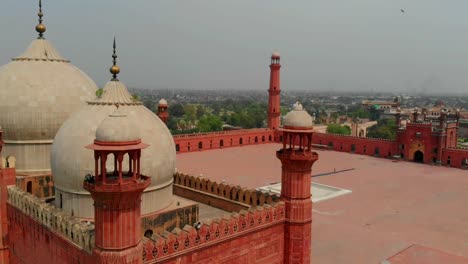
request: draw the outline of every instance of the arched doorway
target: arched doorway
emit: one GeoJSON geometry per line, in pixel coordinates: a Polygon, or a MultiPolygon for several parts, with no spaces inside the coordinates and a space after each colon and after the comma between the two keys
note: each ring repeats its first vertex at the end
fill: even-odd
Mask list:
{"type": "Polygon", "coordinates": [[[150,229],[147,229],[144,234],[145,237],[150,238],[152,237],[153,233],[154,232],[150,229]]]}
{"type": "Polygon", "coordinates": [[[424,161],[424,153],[422,151],[418,150],[414,153],[414,162],[423,163],[424,161]]]}
{"type": "Polygon", "coordinates": [[[32,194],[32,181],[28,181],[27,184],[27,192],[32,194]]]}
{"type": "Polygon", "coordinates": [[[358,136],[361,137],[365,137],[365,132],[362,128],[360,131],[359,129],[359,133],[358,136]]]}

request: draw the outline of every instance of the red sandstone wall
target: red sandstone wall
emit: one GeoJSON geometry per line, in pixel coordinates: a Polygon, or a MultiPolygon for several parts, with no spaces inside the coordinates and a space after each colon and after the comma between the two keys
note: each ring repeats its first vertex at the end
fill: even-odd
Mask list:
{"type": "Polygon", "coordinates": [[[52,174],[48,173],[48,174],[35,175],[18,177],[16,179],[16,186],[25,192],[29,192],[35,196],[41,198],[53,197],[55,195],[55,191],[52,174]]]}
{"type": "Polygon", "coordinates": [[[75,264],[82,263],[91,264],[95,263],[91,255],[77,247],[71,242],[65,239],[60,235],[50,230],[46,227],[40,224],[27,215],[22,212],[11,205],[7,205],[9,224],[10,261],[11,264],[22,263],[28,263],[67,264],[75,264]]]}
{"type": "Polygon", "coordinates": [[[175,135],[174,138],[177,153],[181,153],[188,152],[224,148],[237,146],[261,144],[275,141],[274,131],[269,129],[246,129],[244,130],[238,130],[218,132],[206,133],[193,134],[175,135]]]}
{"type": "Polygon", "coordinates": [[[144,262],[147,263],[190,264],[224,263],[222,264],[258,263],[278,264],[283,263],[284,239],[284,224],[281,223],[266,229],[251,232],[232,240],[227,240],[211,246],[205,246],[187,253],[170,260],[158,262],[160,261],[144,262]]]}
{"type": "Polygon", "coordinates": [[[429,164],[435,163],[433,162],[437,160],[438,151],[441,151],[442,146],[439,147],[440,141],[439,143],[440,138],[432,135],[432,124],[408,124],[405,131],[399,134],[398,141],[399,146],[403,144],[405,145],[404,151],[400,149],[400,152],[403,151],[405,160],[414,160],[414,153],[419,150],[423,152],[424,156],[424,163],[429,164]],[[421,134],[418,138],[417,133],[421,134]]]}
{"type": "Polygon", "coordinates": [[[382,157],[390,157],[397,154],[397,146],[396,142],[391,140],[377,139],[348,136],[330,134],[320,133],[313,133],[312,140],[312,144],[324,145],[328,146],[328,148],[336,151],[349,152],[353,152],[359,154],[382,157]],[[352,145],[356,146],[355,147],[354,151],[352,151],[352,145]]]}
{"type": "Polygon", "coordinates": [[[442,158],[442,165],[450,166],[452,167],[459,168],[468,169],[468,149],[446,149],[443,151],[442,158]]]}
{"type": "MultiPolygon", "coordinates": [[[[355,144],[355,149],[354,153],[375,156],[375,148],[379,147],[380,157],[390,157],[394,155],[398,155],[403,151],[405,160],[412,160],[415,151],[420,150],[424,152],[424,163],[431,164],[438,154],[434,152],[438,145],[438,137],[432,136],[431,127],[422,125],[418,126],[410,126],[404,131],[398,135],[397,141],[385,140],[338,135],[319,133],[314,133],[312,139],[312,143],[322,145],[329,146],[331,141],[332,147],[328,148],[336,151],[351,152],[351,145],[355,144]],[[404,150],[399,149],[400,143],[405,145],[404,150]],[[421,133],[420,139],[415,136],[417,132],[421,133]]],[[[442,150],[442,165],[445,165],[457,168],[468,168],[467,160],[468,158],[468,149],[447,148],[442,150]]],[[[454,140],[449,138],[449,142],[454,140]]]]}
{"type": "Polygon", "coordinates": [[[143,258],[145,263],[217,263],[283,263],[284,254],[285,206],[283,202],[279,202],[273,205],[267,205],[252,208],[247,211],[243,210],[239,213],[234,213],[202,224],[198,230],[191,226],[186,226],[182,229],[176,229],[171,232],[167,232],[162,236],[153,236],[152,239],[143,238],[143,258]]]}
{"type": "Polygon", "coordinates": [[[8,229],[7,206],[7,201],[8,197],[7,186],[10,185],[14,185],[15,183],[16,172],[14,168],[0,168],[0,229],[0,263],[8,263],[9,254],[8,245],[8,229]]]}
{"type": "Polygon", "coordinates": [[[457,124],[455,123],[449,123],[446,131],[447,135],[446,149],[447,148],[456,148],[458,143],[457,140],[457,129],[458,131],[457,124]]]}

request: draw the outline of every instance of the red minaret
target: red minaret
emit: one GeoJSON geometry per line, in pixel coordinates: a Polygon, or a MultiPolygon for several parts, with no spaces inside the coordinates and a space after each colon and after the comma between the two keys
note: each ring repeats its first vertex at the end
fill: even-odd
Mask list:
{"type": "Polygon", "coordinates": [[[8,229],[7,206],[8,195],[7,186],[15,184],[16,178],[16,171],[14,167],[3,166],[3,159],[1,153],[4,142],[2,139],[3,131],[0,126],[0,263],[9,264],[9,256],[8,229]]]}
{"type": "Polygon", "coordinates": [[[147,144],[142,143],[138,132],[130,119],[118,109],[102,121],[96,132],[96,138],[93,144],[85,147],[94,150],[95,166],[95,176],[86,176],[83,187],[90,192],[94,201],[95,215],[95,246],[93,253],[96,257],[96,263],[113,263],[138,264],[142,263],[141,204],[141,196],[144,190],[150,183],[150,178],[140,174],[140,162],[141,150],[147,147],[147,144]],[[129,171],[123,171],[122,165],[124,157],[128,157],[129,171]],[[113,169],[107,170],[106,164],[108,158],[113,159],[113,169]]]}
{"type": "Polygon", "coordinates": [[[281,69],[280,60],[280,54],[274,51],[271,57],[270,72],[270,84],[268,92],[269,92],[268,117],[268,128],[273,129],[278,129],[280,124],[280,67],[281,69]]]}
{"type": "Polygon", "coordinates": [[[158,110],[157,114],[160,119],[166,124],[169,116],[168,109],[168,105],[166,100],[165,99],[161,99],[158,104],[158,110]]]}
{"type": "Polygon", "coordinates": [[[311,262],[311,236],[312,212],[311,189],[311,169],[313,164],[318,158],[318,154],[311,150],[313,126],[313,122],[311,117],[307,112],[303,110],[302,105],[296,103],[292,111],[285,116],[283,122],[283,128],[279,130],[283,133],[283,148],[276,152],[277,158],[281,160],[282,166],[282,174],[281,199],[285,202],[286,216],[284,246],[284,263],[298,263],[307,264],[311,262]]]}

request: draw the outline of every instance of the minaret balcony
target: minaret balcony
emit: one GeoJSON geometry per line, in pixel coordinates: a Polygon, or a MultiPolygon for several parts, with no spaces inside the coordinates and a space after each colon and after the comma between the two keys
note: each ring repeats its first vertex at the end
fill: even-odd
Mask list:
{"type": "Polygon", "coordinates": [[[152,178],[142,175],[136,179],[133,176],[133,174],[122,175],[122,178],[119,182],[118,176],[116,176],[112,173],[108,173],[105,182],[101,179],[96,180],[95,176],[86,177],[83,183],[83,188],[91,192],[128,192],[132,191],[143,190],[147,188],[150,184],[152,178]]]}
{"type": "Polygon", "coordinates": [[[287,149],[281,149],[277,151],[276,155],[280,160],[286,159],[299,161],[304,160],[302,161],[317,160],[318,158],[318,154],[309,150],[301,149],[293,149],[289,148],[287,149]]]}

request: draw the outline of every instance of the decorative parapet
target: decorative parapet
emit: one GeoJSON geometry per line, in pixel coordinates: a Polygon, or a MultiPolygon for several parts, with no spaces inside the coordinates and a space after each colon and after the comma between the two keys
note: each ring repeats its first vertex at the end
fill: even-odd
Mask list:
{"type": "Polygon", "coordinates": [[[455,148],[448,148],[444,149],[447,151],[454,152],[459,152],[468,153],[468,147],[459,147],[455,148]]]}
{"type": "Polygon", "coordinates": [[[57,208],[54,206],[45,202],[29,193],[25,192],[14,186],[8,186],[8,203],[43,225],[67,238],[77,246],[90,253],[91,253],[94,247],[94,224],[81,220],[69,215],[62,210],[57,208]]]}
{"type": "Polygon", "coordinates": [[[409,127],[421,127],[425,128],[430,127],[432,126],[432,122],[428,121],[424,121],[424,122],[411,123],[407,123],[406,126],[409,127]]]}
{"type": "Polygon", "coordinates": [[[236,202],[246,204],[252,207],[261,206],[265,204],[271,204],[279,201],[279,197],[277,194],[256,190],[244,188],[230,184],[218,183],[205,178],[188,175],[180,173],[174,173],[174,184],[177,185],[203,192],[220,197],[236,202]]]}
{"type": "Polygon", "coordinates": [[[346,138],[355,139],[365,141],[369,141],[388,142],[396,142],[395,140],[379,138],[360,137],[356,136],[346,135],[339,134],[325,133],[314,132],[313,135],[318,134],[316,135],[322,136],[320,135],[327,136],[332,136],[346,138]]]}
{"type": "Polygon", "coordinates": [[[234,135],[244,135],[256,133],[260,133],[273,132],[275,131],[268,128],[260,128],[258,129],[245,129],[226,131],[215,132],[201,133],[183,134],[175,135],[173,136],[174,140],[185,138],[189,138],[207,136],[213,136],[234,135]]]}
{"type": "Polygon", "coordinates": [[[233,213],[220,219],[216,218],[211,221],[206,223],[202,223],[198,230],[191,226],[187,225],[182,229],[177,228],[170,232],[166,232],[160,236],[153,235],[151,239],[144,237],[142,241],[143,243],[143,260],[147,263],[154,263],[167,261],[182,255],[193,252],[198,249],[228,241],[249,233],[275,225],[283,223],[285,218],[285,206],[283,202],[279,202],[271,205],[268,204],[237,213],[233,213]]]}

